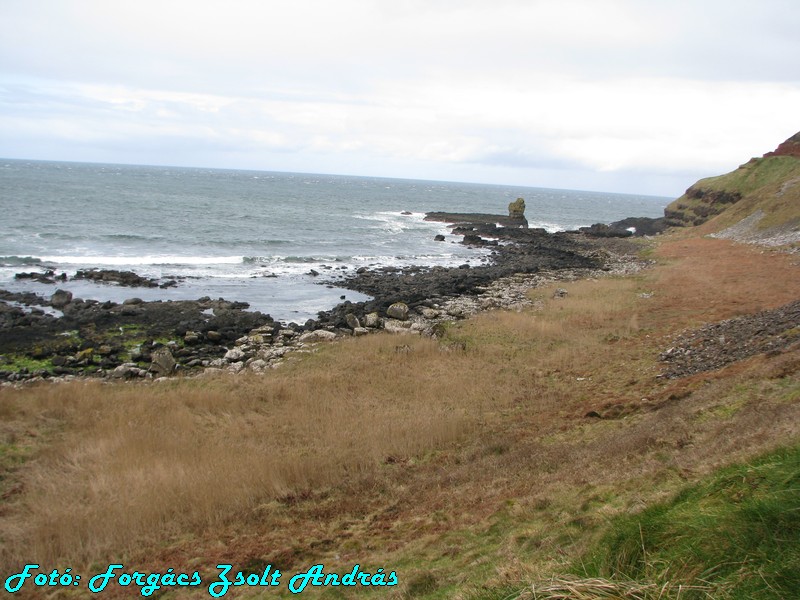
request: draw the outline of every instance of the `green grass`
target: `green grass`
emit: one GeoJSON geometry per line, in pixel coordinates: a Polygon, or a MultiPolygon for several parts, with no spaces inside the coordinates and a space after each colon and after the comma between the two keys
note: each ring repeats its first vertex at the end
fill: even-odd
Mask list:
{"type": "Polygon", "coordinates": [[[744,195],[751,193],[765,186],[784,181],[789,178],[797,175],[800,167],[800,161],[793,157],[783,156],[771,157],[754,159],[742,165],[737,169],[727,174],[700,180],[697,185],[710,189],[736,189],[744,195]]]}
{"type": "Polygon", "coordinates": [[[0,365],[0,369],[17,373],[32,373],[43,370],[52,372],[53,366],[50,359],[38,359],[22,354],[8,354],[0,365]]]}
{"type": "Polygon", "coordinates": [[[16,443],[6,443],[0,442],[0,471],[10,470],[15,467],[23,463],[28,457],[30,450],[16,443]]]}
{"type": "MultiPolygon", "coordinates": [[[[652,506],[640,514],[614,519],[609,531],[574,571],[581,577],[605,578],[616,581],[644,581],[659,585],[680,584],[710,586],[715,590],[711,597],[737,599],[800,598],[800,446],[771,453],[753,462],[724,469],[705,481],[682,491],[672,501],[652,506]]],[[[705,591],[688,591],[681,598],[706,597],[705,591]]]]}
{"type": "MultiPolygon", "coordinates": [[[[714,217],[717,211],[724,210],[715,219],[718,228],[730,226],[759,210],[763,211],[765,215],[758,225],[759,229],[797,223],[799,219],[797,199],[800,194],[800,183],[790,184],[800,178],[800,160],[794,157],[778,156],[751,160],[732,172],[719,176],[702,179],[691,187],[714,191],[740,192],[742,199],[732,205],[713,207],[709,218],[714,217]]],[[[700,199],[690,198],[684,194],[667,207],[667,211],[679,211],[694,218],[710,208],[700,199]]]]}

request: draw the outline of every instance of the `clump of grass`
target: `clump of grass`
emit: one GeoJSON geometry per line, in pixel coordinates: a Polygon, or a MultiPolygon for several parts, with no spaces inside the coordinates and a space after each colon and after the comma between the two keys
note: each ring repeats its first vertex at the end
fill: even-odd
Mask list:
{"type": "MultiPolygon", "coordinates": [[[[786,598],[795,597],[800,585],[800,446],[769,453],[758,460],[723,469],[712,477],[685,490],[671,501],[652,506],[640,514],[618,518],[612,524],[609,532],[583,562],[578,571],[591,576],[652,582],[656,585],[714,586],[714,598],[786,598]]],[[[701,591],[695,590],[683,597],[702,597],[701,591]]]]}
{"type": "Polygon", "coordinates": [[[693,594],[698,597],[714,598],[710,594],[711,588],[707,586],[687,586],[683,585],[643,583],[632,581],[617,581],[599,578],[588,579],[566,578],[554,578],[548,582],[532,585],[526,590],[517,596],[513,600],[600,600],[604,599],[615,600],[666,600],[682,598],[686,598],[688,594],[693,594]]]}
{"type": "Polygon", "coordinates": [[[436,578],[432,572],[425,571],[414,576],[407,582],[404,597],[413,598],[428,595],[437,589],[438,585],[436,578]]]}

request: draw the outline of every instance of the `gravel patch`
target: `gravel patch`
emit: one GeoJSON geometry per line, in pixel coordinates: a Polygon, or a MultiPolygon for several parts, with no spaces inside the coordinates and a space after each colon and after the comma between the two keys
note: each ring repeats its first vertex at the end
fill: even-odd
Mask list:
{"type": "Polygon", "coordinates": [[[734,225],[709,236],[715,238],[726,239],[742,243],[754,244],[771,247],[783,246],[800,243],[800,225],[788,225],[760,230],[757,225],[766,214],[759,210],[734,225]]]}
{"type": "Polygon", "coordinates": [[[781,351],[800,342],[800,301],[796,301],[776,309],[764,311],[751,315],[734,318],[707,325],[695,330],[680,333],[673,339],[673,345],[659,356],[660,360],[666,363],[667,368],[662,377],[677,378],[721,368],[732,363],[758,354],[781,351]]]}

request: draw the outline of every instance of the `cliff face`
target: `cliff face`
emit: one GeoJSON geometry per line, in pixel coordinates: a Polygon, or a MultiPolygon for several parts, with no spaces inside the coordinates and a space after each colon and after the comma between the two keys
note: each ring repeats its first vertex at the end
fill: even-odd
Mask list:
{"type": "Polygon", "coordinates": [[[791,156],[800,158],[800,132],[799,132],[793,136],[778,146],[778,147],[775,151],[766,153],[763,157],[780,156],[791,156]]]}
{"type": "Polygon", "coordinates": [[[735,203],[741,199],[741,193],[737,191],[719,190],[708,187],[704,187],[699,182],[686,190],[685,194],[677,200],[666,207],[665,212],[665,219],[668,226],[694,226],[702,224],[712,217],[721,213],[731,204],[735,203]]]}
{"type": "Polygon", "coordinates": [[[800,132],[783,142],[775,151],[766,153],[763,157],[752,159],[734,171],[725,175],[703,179],[688,188],[685,194],[670,204],[665,210],[665,218],[668,226],[696,226],[711,221],[721,229],[759,213],[759,228],[785,226],[800,223],[800,132]]]}

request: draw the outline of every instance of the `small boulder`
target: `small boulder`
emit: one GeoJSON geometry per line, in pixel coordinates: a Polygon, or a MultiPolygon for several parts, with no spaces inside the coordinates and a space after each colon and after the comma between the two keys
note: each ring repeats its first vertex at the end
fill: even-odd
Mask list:
{"type": "Polygon", "coordinates": [[[166,347],[160,347],[153,351],[151,355],[151,361],[150,371],[156,372],[158,375],[165,376],[171,374],[175,371],[177,364],[170,350],[166,347]]]}
{"type": "Polygon", "coordinates": [[[360,328],[361,326],[359,319],[352,313],[348,313],[345,317],[345,321],[347,322],[348,327],[354,330],[360,328]]]}
{"type": "Polygon", "coordinates": [[[434,319],[440,316],[440,312],[438,310],[428,307],[422,307],[419,311],[424,318],[429,319],[434,319]]]}
{"type": "Polygon", "coordinates": [[[336,333],[329,331],[320,329],[311,332],[307,332],[301,335],[299,339],[300,343],[311,342],[326,341],[330,341],[336,338],[336,333]]]}
{"type": "Polygon", "coordinates": [[[269,366],[265,360],[261,359],[254,359],[246,364],[246,367],[252,371],[258,373],[263,373],[269,366]]]}
{"type": "Polygon", "coordinates": [[[251,335],[248,335],[245,343],[249,345],[255,345],[259,346],[271,342],[271,335],[266,335],[262,333],[251,333],[251,335]]]}
{"type": "Polygon", "coordinates": [[[145,374],[143,371],[137,367],[136,363],[125,363],[116,367],[110,374],[110,378],[121,379],[129,379],[141,377],[145,374]]]}
{"type": "Polygon", "coordinates": [[[81,363],[87,364],[93,361],[94,352],[94,348],[87,348],[80,351],[75,355],[75,362],[80,364],[81,363]]]}
{"type": "Polygon", "coordinates": [[[365,315],[363,325],[368,328],[378,328],[380,325],[380,315],[376,312],[372,312],[365,315]]]}
{"type": "Polygon", "coordinates": [[[418,333],[418,330],[412,329],[412,322],[408,321],[403,321],[392,319],[387,319],[384,324],[384,331],[391,333],[418,333]]]}
{"type": "Polygon", "coordinates": [[[245,357],[245,352],[238,348],[234,348],[227,351],[224,357],[226,360],[232,363],[242,361],[245,357]]]}
{"type": "Polygon", "coordinates": [[[387,315],[391,318],[399,320],[404,321],[408,319],[409,307],[405,303],[401,302],[396,302],[388,307],[387,311],[387,315]]]}
{"type": "Polygon", "coordinates": [[[199,333],[190,331],[185,334],[184,339],[184,343],[187,345],[198,345],[201,341],[201,337],[199,333]]]}
{"type": "Polygon", "coordinates": [[[73,298],[73,294],[70,292],[65,290],[57,289],[50,299],[50,303],[53,308],[59,309],[64,307],[71,302],[73,298]]]}
{"type": "Polygon", "coordinates": [[[51,359],[51,363],[55,366],[60,367],[64,366],[68,363],[68,359],[66,356],[56,355],[51,359]]]}

